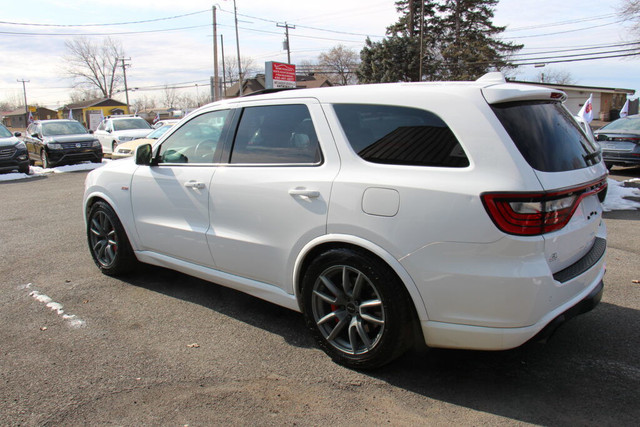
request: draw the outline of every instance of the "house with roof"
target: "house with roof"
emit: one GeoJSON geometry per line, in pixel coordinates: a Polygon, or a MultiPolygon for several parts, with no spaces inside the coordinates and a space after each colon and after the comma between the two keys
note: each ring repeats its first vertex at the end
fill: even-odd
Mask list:
{"type": "Polygon", "coordinates": [[[65,119],[72,118],[78,121],[91,130],[95,130],[103,118],[107,116],[129,114],[129,109],[126,104],[111,98],[99,98],[75,103],[66,104],[58,110],[58,118],[65,119]]]}
{"type": "MultiPolygon", "coordinates": [[[[333,86],[327,78],[323,77],[318,77],[313,74],[304,75],[298,74],[296,76],[296,88],[316,88],[333,86]]],[[[264,90],[266,86],[265,81],[265,74],[257,74],[254,78],[243,80],[242,91],[243,96],[255,92],[264,90]]],[[[239,93],[238,86],[239,88],[238,81],[225,90],[225,97],[230,98],[237,97],[239,93]]]]}
{"type": "MultiPolygon", "coordinates": [[[[623,106],[627,98],[635,94],[635,90],[631,89],[588,86],[561,84],[538,82],[528,82],[511,80],[512,82],[543,86],[552,89],[556,89],[565,92],[568,98],[564,104],[573,114],[577,114],[590,96],[593,95],[592,102],[594,119],[606,122],[616,120],[619,116],[619,111],[623,106]]],[[[630,101],[629,115],[638,113],[638,100],[630,101]]]]}
{"type": "MultiPolygon", "coordinates": [[[[8,127],[25,129],[28,125],[28,115],[23,105],[15,110],[9,112],[3,113],[2,122],[8,127]]],[[[38,120],[57,119],[57,111],[44,107],[38,107],[30,106],[28,108],[31,113],[32,120],[38,120]]]]}

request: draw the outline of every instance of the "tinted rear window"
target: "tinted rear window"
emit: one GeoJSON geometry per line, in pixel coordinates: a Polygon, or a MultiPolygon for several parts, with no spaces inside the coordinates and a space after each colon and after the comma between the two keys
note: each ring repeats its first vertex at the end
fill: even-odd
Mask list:
{"type": "Polygon", "coordinates": [[[601,159],[598,148],[589,141],[572,116],[560,103],[539,102],[500,103],[492,105],[492,109],[530,166],[537,170],[545,172],[557,172],[574,170],[584,168],[598,163],[601,159]]]}
{"type": "Polygon", "coordinates": [[[353,150],[364,160],[375,163],[423,166],[452,167],[468,167],[469,163],[467,156],[453,133],[441,118],[430,112],[413,108],[379,105],[347,104],[337,104],[333,106],[343,129],[353,150]]]}

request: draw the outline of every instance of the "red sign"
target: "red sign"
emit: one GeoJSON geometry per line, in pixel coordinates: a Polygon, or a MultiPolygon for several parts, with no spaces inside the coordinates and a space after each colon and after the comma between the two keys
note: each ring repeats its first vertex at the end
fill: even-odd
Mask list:
{"type": "Polygon", "coordinates": [[[295,74],[295,65],[282,63],[272,62],[272,71],[273,79],[279,81],[285,81],[294,82],[296,81],[295,74]]]}
{"type": "Polygon", "coordinates": [[[292,64],[273,62],[270,61],[265,63],[265,88],[296,88],[296,67],[292,64]]]}

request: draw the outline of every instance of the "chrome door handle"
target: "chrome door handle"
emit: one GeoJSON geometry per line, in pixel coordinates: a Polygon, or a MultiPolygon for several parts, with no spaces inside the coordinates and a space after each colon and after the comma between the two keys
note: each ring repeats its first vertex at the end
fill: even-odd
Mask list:
{"type": "Polygon", "coordinates": [[[289,195],[294,196],[299,196],[309,198],[317,198],[320,196],[320,192],[317,190],[312,190],[301,188],[294,188],[296,189],[291,189],[288,191],[289,195]]]}
{"type": "Polygon", "coordinates": [[[184,184],[185,187],[188,188],[199,189],[203,189],[205,188],[205,184],[201,182],[198,182],[193,180],[185,183],[184,184]]]}

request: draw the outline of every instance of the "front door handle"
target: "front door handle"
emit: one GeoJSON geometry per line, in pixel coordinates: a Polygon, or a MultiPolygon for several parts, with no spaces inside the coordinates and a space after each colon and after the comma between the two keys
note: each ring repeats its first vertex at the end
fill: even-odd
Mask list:
{"type": "Polygon", "coordinates": [[[317,198],[320,196],[320,192],[317,190],[311,190],[304,188],[295,188],[288,191],[289,195],[293,196],[297,196],[309,198],[317,198]]]}
{"type": "Polygon", "coordinates": [[[192,180],[185,183],[184,184],[185,187],[188,188],[199,189],[203,189],[205,188],[205,184],[201,182],[198,182],[194,180],[192,180]]]}

